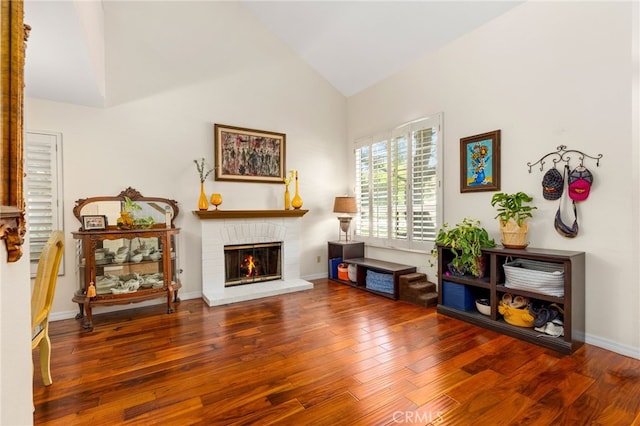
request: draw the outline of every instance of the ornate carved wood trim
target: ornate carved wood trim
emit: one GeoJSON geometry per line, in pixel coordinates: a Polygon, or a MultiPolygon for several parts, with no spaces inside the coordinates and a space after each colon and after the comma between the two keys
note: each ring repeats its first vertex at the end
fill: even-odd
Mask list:
{"type": "Polygon", "coordinates": [[[15,262],[21,258],[22,254],[22,245],[24,241],[24,236],[26,232],[24,217],[24,212],[11,207],[0,206],[0,239],[4,240],[7,248],[7,258],[8,262],[15,262]]]}

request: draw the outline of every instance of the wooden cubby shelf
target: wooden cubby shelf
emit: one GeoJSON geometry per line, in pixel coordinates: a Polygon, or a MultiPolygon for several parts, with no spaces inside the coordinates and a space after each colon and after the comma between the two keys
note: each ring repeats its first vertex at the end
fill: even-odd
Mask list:
{"type": "Polygon", "coordinates": [[[486,276],[480,279],[468,276],[445,275],[447,267],[453,256],[447,247],[438,246],[438,313],[449,316],[517,338],[567,354],[572,353],[584,343],[585,317],[585,252],[533,248],[521,249],[509,249],[500,247],[483,249],[483,255],[488,257],[486,276]],[[498,310],[499,301],[504,293],[522,296],[549,304],[554,303],[560,305],[564,311],[564,336],[555,337],[536,331],[532,328],[514,326],[505,322],[498,310]],[[518,289],[505,286],[504,263],[515,259],[529,259],[562,265],[564,292],[562,297],[553,296],[529,290],[518,289]],[[464,286],[464,294],[473,294],[474,300],[473,308],[443,304],[443,281],[464,286]],[[482,315],[475,307],[475,299],[480,297],[488,298],[490,302],[490,315],[482,315]]]}

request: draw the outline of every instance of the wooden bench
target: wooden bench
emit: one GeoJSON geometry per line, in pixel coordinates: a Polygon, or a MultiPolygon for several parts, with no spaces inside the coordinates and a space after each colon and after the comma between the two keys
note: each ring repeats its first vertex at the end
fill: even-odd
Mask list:
{"type": "Polygon", "coordinates": [[[413,266],[384,261],[376,259],[366,258],[349,258],[343,260],[344,263],[357,265],[357,270],[356,281],[353,285],[358,288],[396,300],[399,298],[399,277],[404,274],[415,273],[417,269],[413,266]],[[392,275],[393,288],[393,292],[389,293],[368,288],[366,284],[367,274],[369,270],[380,273],[392,275]]]}

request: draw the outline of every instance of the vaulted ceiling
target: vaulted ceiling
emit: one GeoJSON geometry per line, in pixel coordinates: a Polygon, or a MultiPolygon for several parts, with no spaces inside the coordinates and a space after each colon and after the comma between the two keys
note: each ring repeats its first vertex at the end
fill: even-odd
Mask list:
{"type": "MultiPolygon", "coordinates": [[[[445,45],[455,39],[525,1],[253,1],[243,1],[242,5],[305,61],[345,96],[350,96],[378,82],[409,65],[418,58],[445,45]]],[[[62,1],[25,0],[25,22],[33,27],[28,44],[27,64],[25,72],[26,96],[97,107],[104,106],[105,93],[104,80],[104,42],[101,19],[104,7],[114,8],[125,2],[108,0],[62,1]]],[[[203,51],[210,40],[191,40],[202,43],[203,51]]]]}

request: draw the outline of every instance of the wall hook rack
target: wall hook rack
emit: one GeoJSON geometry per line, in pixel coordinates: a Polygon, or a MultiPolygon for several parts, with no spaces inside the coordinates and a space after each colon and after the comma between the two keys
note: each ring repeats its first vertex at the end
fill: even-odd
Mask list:
{"type": "Polygon", "coordinates": [[[566,145],[559,145],[555,151],[548,153],[542,157],[534,163],[527,162],[527,166],[529,167],[529,173],[531,173],[533,166],[540,164],[540,171],[544,171],[545,158],[552,156],[553,166],[555,167],[559,162],[564,162],[568,165],[571,158],[570,154],[574,153],[578,155],[579,162],[582,167],[585,157],[596,160],[596,166],[599,167],[599,160],[604,156],[601,154],[597,154],[596,156],[592,156],[584,153],[578,150],[568,150],[566,145]]]}

